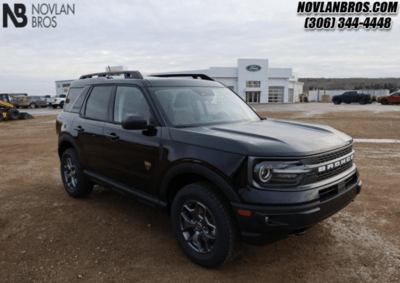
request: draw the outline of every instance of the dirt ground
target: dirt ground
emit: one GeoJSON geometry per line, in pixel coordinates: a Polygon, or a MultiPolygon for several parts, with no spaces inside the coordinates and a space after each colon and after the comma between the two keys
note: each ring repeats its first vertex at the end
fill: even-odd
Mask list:
{"type": "MultiPolygon", "coordinates": [[[[89,198],[78,200],[68,197],[63,188],[60,175],[54,120],[56,116],[47,116],[23,121],[0,123],[0,282],[209,282],[400,282],[400,152],[400,144],[355,144],[356,160],[363,182],[362,193],[347,208],[308,230],[304,236],[291,237],[269,246],[258,247],[242,244],[238,249],[236,257],[228,264],[217,270],[204,269],[190,262],[180,250],[174,238],[169,217],[151,208],[119,195],[115,192],[98,187],[89,198]]],[[[269,116],[329,125],[347,133],[356,138],[400,138],[400,112],[351,112],[329,113],[302,118],[301,113],[293,112],[265,113],[269,116]]]]}

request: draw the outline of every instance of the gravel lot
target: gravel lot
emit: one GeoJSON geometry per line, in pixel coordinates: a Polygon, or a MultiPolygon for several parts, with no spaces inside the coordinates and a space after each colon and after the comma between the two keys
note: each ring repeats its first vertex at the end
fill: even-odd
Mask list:
{"type": "Polygon", "coordinates": [[[47,107],[49,108],[44,108],[26,109],[19,109],[20,112],[25,112],[31,115],[36,116],[40,116],[57,115],[63,110],[59,108],[53,109],[55,108],[47,107]]]}
{"type": "MultiPolygon", "coordinates": [[[[35,119],[0,123],[0,151],[2,158],[0,168],[0,282],[195,282],[400,282],[400,167],[400,144],[355,143],[356,160],[363,182],[362,192],[353,203],[340,212],[311,228],[302,236],[289,238],[269,246],[258,247],[242,244],[231,263],[217,270],[208,270],[192,264],[180,250],[174,238],[169,217],[151,208],[98,186],[89,198],[78,200],[68,197],[64,191],[59,172],[59,162],[57,154],[57,140],[54,124],[55,116],[47,113],[61,110],[45,109],[32,109],[35,119]]],[[[260,106],[262,115],[329,125],[360,139],[400,139],[400,114],[398,106],[364,105],[340,105],[310,103],[306,104],[260,106]]]]}

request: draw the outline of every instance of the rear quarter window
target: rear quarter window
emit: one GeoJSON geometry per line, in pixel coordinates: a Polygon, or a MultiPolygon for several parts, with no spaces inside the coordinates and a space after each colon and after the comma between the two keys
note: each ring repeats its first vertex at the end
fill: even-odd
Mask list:
{"type": "Polygon", "coordinates": [[[71,88],[68,93],[66,102],[65,107],[65,111],[69,112],[71,111],[73,106],[77,99],[80,95],[83,89],[84,88],[71,88]]]}

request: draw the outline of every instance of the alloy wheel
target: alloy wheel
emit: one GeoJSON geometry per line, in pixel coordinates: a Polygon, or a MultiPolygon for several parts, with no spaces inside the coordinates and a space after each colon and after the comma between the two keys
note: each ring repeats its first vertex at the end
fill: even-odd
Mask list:
{"type": "Polygon", "coordinates": [[[64,178],[67,185],[70,189],[75,190],[78,183],[77,176],[77,171],[75,166],[71,158],[69,157],[66,159],[65,159],[63,167],[64,178]]]}
{"type": "Polygon", "coordinates": [[[217,233],[217,229],[215,220],[211,212],[205,205],[198,201],[190,200],[183,205],[181,209],[181,218],[180,220],[182,233],[185,239],[191,248],[200,253],[206,254],[212,252],[214,248],[216,240],[217,233]]]}

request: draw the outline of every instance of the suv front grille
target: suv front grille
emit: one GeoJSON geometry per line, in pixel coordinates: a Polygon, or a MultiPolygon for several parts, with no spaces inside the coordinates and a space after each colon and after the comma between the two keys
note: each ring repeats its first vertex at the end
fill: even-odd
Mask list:
{"type": "MultiPolygon", "coordinates": [[[[349,162],[339,167],[329,170],[322,172],[317,172],[317,168],[311,173],[307,176],[303,184],[309,184],[317,182],[322,181],[335,176],[347,170],[353,166],[353,162],[349,162]]],[[[308,158],[302,161],[308,165],[316,165],[328,162],[333,160],[338,159],[351,153],[353,149],[351,144],[346,147],[326,154],[322,154],[318,156],[308,158]]]]}
{"type": "Polygon", "coordinates": [[[318,164],[326,162],[339,158],[352,152],[353,148],[352,149],[352,145],[349,146],[345,148],[331,153],[325,154],[307,159],[307,163],[310,164],[318,164]]]}
{"type": "Polygon", "coordinates": [[[327,171],[318,173],[317,176],[317,181],[321,181],[329,178],[339,174],[345,171],[351,167],[353,163],[351,162],[350,162],[346,164],[337,168],[327,171]]]}

